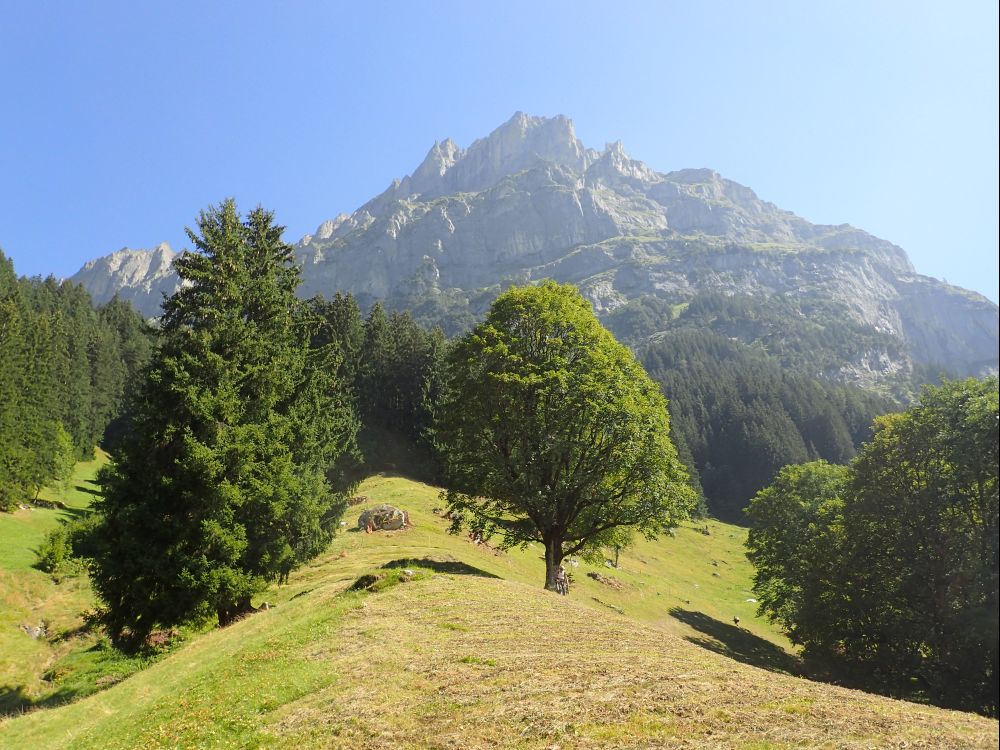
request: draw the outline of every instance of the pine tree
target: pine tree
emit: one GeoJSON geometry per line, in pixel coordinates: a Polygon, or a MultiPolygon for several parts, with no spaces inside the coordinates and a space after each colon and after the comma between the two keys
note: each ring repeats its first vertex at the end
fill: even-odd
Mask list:
{"type": "Polygon", "coordinates": [[[319,295],[308,301],[309,310],[316,318],[316,331],[313,337],[312,345],[314,349],[330,346],[335,347],[339,358],[336,370],[338,380],[344,387],[350,387],[356,399],[357,374],[360,362],[361,350],[365,337],[364,324],[358,304],[352,295],[337,293],[329,302],[319,295]]]}
{"type": "Polygon", "coordinates": [[[242,221],[231,199],[199,216],[198,233],[187,231],[198,252],[186,252],[174,265],[188,284],[165,302],[161,339],[133,407],[133,436],[122,447],[111,470],[106,472],[93,582],[107,606],[107,626],[119,645],[138,646],[152,629],[214,614],[221,626],[251,610],[251,597],[323,548],[344,505],[329,487],[325,472],[353,442],[357,427],[346,399],[338,398],[331,372],[335,363],[308,349],[313,330],[294,293],[300,276],[272,214],[258,207],[242,221]]]}
{"type": "Polygon", "coordinates": [[[23,443],[24,414],[21,388],[26,356],[22,317],[16,297],[18,292],[12,264],[0,252],[0,511],[11,511],[27,493],[26,475],[29,462],[29,458],[23,443]]]}
{"type": "Polygon", "coordinates": [[[365,424],[384,424],[390,411],[389,400],[386,383],[393,354],[392,347],[393,343],[389,327],[389,320],[381,303],[375,303],[364,323],[364,338],[362,343],[358,375],[358,397],[359,411],[365,424]]]}

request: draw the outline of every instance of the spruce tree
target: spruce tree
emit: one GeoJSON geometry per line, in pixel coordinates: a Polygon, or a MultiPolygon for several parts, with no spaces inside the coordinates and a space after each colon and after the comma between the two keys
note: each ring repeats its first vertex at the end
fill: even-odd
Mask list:
{"type": "Polygon", "coordinates": [[[311,325],[294,294],[300,275],[271,213],[257,207],[242,221],[232,199],[201,213],[197,232],[187,231],[198,252],[187,252],[174,264],[186,285],[165,302],[160,342],[133,403],[131,438],[123,443],[112,468],[103,475],[102,522],[97,532],[94,584],[107,606],[106,625],[118,645],[138,646],[153,628],[213,615],[222,626],[251,609],[251,597],[323,548],[344,505],[327,484],[326,470],[353,442],[357,428],[348,401],[339,397],[332,376],[335,364],[328,349],[310,351],[311,325]]]}
{"type": "Polygon", "coordinates": [[[11,511],[26,494],[26,473],[28,465],[28,455],[23,443],[23,405],[21,388],[23,379],[25,357],[25,343],[21,313],[15,299],[17,291],[12,265],[0,252],[0,511],[11,511]]]}

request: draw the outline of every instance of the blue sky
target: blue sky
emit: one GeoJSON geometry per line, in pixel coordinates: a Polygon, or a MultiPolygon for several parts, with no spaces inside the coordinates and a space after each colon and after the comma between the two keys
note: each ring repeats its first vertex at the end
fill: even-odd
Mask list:
{"type": "Polygon", "coordinates": [[[126,246],[185,245],[183,226],[193,224],[199,209],[233,195],[244,209],[259,203],[274,210],[292,242],[340,212],[349,212],[417,166],[433,142],[450,136],[464,147],[520,110],[539,115],[567,114],[589,147],[621,139],[630,154],[660,171],[707,166],[816,223],[850,223],[904,247],[919,271],[998,298],[998,23],[996,2],[583,2],[204,2],[0,2],[0,245],[20,273],[70,275],[87,260],[126,246]]]}

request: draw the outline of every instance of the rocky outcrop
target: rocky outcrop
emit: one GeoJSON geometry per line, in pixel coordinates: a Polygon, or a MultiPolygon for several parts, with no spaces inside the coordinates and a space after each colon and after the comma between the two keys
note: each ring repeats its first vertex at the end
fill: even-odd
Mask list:
{"type": "Polygon", "coordinates": [[[96,304],[103,304],[116,295],[130,302],[146,317],[157,317],[160,313],[160,305],[164,296],[170,296],[180,287],[180,281],[172,266],[173,261],[178,254],[172,250],[166,242],[150,250],[133,250],[124,248],[107,256],[87,262],[69,281],[85,286],[96,304]]]}
{"type": "MultiPolygon", "coordinates": [[[[902,249],[853,227],[816,225],[759,198],[753,191],[705,168],[659,173],[628,155],[620,141],[598,151],[584,147],[567,117],[542,118],[519,114],[464,150],[449,139],[436,143],[415,171],[351,214],[326,221],[294,247],[303,272],[302,295],[350,291],[366,303],[379,299],[402,305],[415,296],[456,295],[486,303],[502,285],[548,278],[578,284],[602,315],[639,296],[653,296],[678,304],[705,290],[761,296],[784,295],[836,304],[851,320],[899,341],[898,351],[866,351],[844,366],[842,374],[849,380],[851,368],[892,375],[918,364],[942,365],[954,373],[977,373],[997,368],[998,306],[981,296],[916,274],[902,249]]],[[[149,251],[122,251],[87,265],[74,279],[86,285],[100,302],[117,289],[147,314],[154,314],[161,294],[177,287],[169,269],[168,247],[149,251]]]]}
{"type": "Polygon", "coordinates": [[[358,528],[363,531],[386,531],[403,529],[410,525],[408,515],[405,511],[387,504],[382,504],[363,511],[358,520],[358,528]]]}

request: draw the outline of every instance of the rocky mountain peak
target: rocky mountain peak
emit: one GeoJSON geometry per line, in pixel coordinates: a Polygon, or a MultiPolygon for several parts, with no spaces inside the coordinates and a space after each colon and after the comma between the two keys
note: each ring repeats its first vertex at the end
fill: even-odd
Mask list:
{"type": "Polygon", "coordinates": [[[87,288],[95,303],[102,304],[108,301],[116,294],[132,302],[144,315],[151,316],[158,314],[160,301],[163,294],[172,294],[181,284],[173,268],[173,261],[180,254],[171,249],[168,243],[161,243],[152,249],[137,249],[123,248],[106,256],[87,262],[70,280],[87,288]]]}
{"type": "Polygon", "coordinates": [[[444,142],[436,142],[418,168],[407,178],[408,182],[404,189],[408,192],[416,194],[427,194],[441,188],[444,177],[447,173],[463,155],[462,150],[448,137],[444,142]]]}
{"type": "Polygon", "coordinates": [[[466,149],[459,148],[450,138],[434,144],[423,161],[412,174],[390,188],[389,192],[397,199],[413,195],[428,199],[454,193],[476,192],[489,188],[502,179],[547,162],[563,166],[582,173],[593,157],[576,136],[572,120],[562,115],[549,118],[517,113],[487,136],[476,140],[466,149]]]}
{"type": "MultiPolygon", "coordinates": [[[[584,148],[567,116],[539,117],[519,113],[463,150],[451,138],[436,142],[413,172],[355,211],[323,223],[294,248],[302,272],[302,296],[349,291],[367,304],[383,299],[391,306],[419,305],[443,311],[433,322],[447,323],[443,310],[464,309],[466,315],[476,314],[502,284],[549,278],[577,284],[602,316],[633,303],[676,306],[706,291],[760,298],[792,297],[818,310],[836,308],[840,317],[895,342],[893,348],[863,351],[832,376],[862,382],[912,370],[914,363],[944,367],[961,374],[996,368],[997,306],[982,298],[917,275],[902,249],[853,227],[816,225],[758,197],[751,189],[704,168],[659,173],[629,155],[619,140],[599,151],[584,148]]],[[[166,245],[146,251],[123,250],[88,264],[72,280],[83,283],[99,303],[117,291],[149,316],[158,314],[161,299],[180,284],[169,266],[175,254],[166,245]]]]}
{"type": "Polygon", "coordinates": [[[175,257],[179,254],[170,248],[169,243],[163,242],[153,248],[147,249],[133,249],[125,247],[106,256],[87,262],[81,272],[97,268],[118,274],[133,281],[151,272],[169,271],[175,257]]]}
{"type": "Polygon", "coordinates": [[[601,181],[612,184],[628,183],[634,181],[651,184],[663,180],[660,175],[641,161],[631,158],[626,152],[622,141],[618,140],[612,143],[607,143],[604,150],[588,167],[586,174],[588,182],[601,181]]]}

